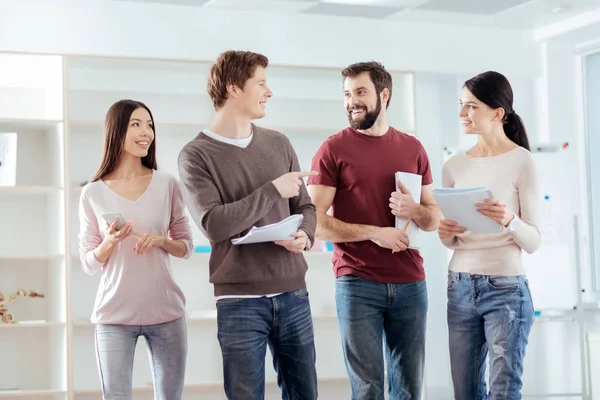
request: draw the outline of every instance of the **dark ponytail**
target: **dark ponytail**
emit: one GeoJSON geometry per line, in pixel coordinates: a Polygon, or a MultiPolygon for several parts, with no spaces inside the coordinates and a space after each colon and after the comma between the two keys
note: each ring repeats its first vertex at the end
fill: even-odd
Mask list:
{"type": "Polygon", "coordinates": [[[525,127],[521,118],[513,111],[513,92],[510,83],[504,75],[494,71],[487,71],[476,76],[466,81],[464,85],[477,99],[494,109],[503,108],[505,112],[503,120],[504,126],[504,131],[507,137],[516,144],[530,151],[529,143],[525,127]]]}
{"type": "Polygon", "coordinates": [[[530,147],[525,127],[521,118],[513,111],[505,116],[504,131],[508,138],[516,144],[530,151],[530,147]]]}

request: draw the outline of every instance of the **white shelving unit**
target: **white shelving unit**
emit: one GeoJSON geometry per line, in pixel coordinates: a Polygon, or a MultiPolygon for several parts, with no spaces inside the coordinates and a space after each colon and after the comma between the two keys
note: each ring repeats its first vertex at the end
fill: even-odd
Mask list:
{"type": "MultiPolygon", "coordinates": [[[[214,110],[205,89],[210,62],[194,62],[0,53],[0,132],[17,132],[18,143],[16,187],[0,187],[0,217],[3,221],[0,237],[0,289],[8,294],[22,288],[45,293],[42,299],[17,299],[8,307],[19,324],[0,324],[0,348],[6,373],[0,374],[0,398],[12,398],[88,400],[101,398],[94,346],[94,329],[89,320],[100,276],[86,276],[81,270],[78,253],[78,203],[82,185],[91,178],[99,164],[102,150],[103,121],[108,108],[117,100],[129,98],[144,102],[152,111],[156,122],[156,138],[159,168],[177,176],[176,160],[180,149],[211,121],[214,110]]],[[[326,138],[347,125],[343,104],[341,69],[271,66],[267,70],[270,88],[275,92],[268,105],[268,115],[257,124],[279,130],[289,136],[298,154],[302,168],[308,168],[317,149],[326,138]]],[[[208,253],[197,252],[188,260],[172,259],[172,269],[187,298],[188,351],[185,398],[223,399],[221,356],[216,334],[216,313],[212,286],[208,281],[208,253]]],[[[310,267],[307,279],[313,314],[321,398],[346,399],[349,392],[336,318],[331,253],[314,251],[305,254],[310,267]]],[[[408,133],[414,133],[414,77],[412,73],[394,72],[393,96],[389,111],[391,125],[408,133]]],[[[140,339],[136,353],[133,378],[135,399],[152,399],[151,375],[144,342],[140,339]]],[[[267,355],[267,398],[277,398],[276,377],[267,355]]],[[[191,221],[195,245],[205,249],[209,244],[191,221]]]]}
{"type": "Polygon", "coordinates": [[[17,154],[16,187],[0,187],[0,218],[2,225],[0,232],[0,290],[7,296],[20,289],[31,290],[45,294],[44,298],[16,298],[8,307],[15,320],[23,323],[9,325],[0,323],[0,351],[4,367],[0,376],[0,398],[33,398],[64,399],[68,393],[67,340],[66,252],[64,186],[63,58],[58,56],[0,54],[0,132],[17,132],[17,154]]]}

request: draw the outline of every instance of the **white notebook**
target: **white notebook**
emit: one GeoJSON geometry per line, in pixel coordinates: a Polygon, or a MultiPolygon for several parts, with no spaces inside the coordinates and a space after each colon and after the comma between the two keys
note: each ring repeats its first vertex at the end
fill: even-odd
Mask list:
{"type": "Polygon", "coordinates": [[[483,233],[500,233],[502,226],[490,218],[480,213],[476,209],[476,203],[483,203],[486,198],[493,198],[491,191],[486,187],[476,187],[474,188],[452,188],[434,189],[433,196],[445,219],[454,220],[461,226],[465,227],[469,231],[483,233]]]}
{"type": "MultiPolygon", "coordinates": [[[[420,203],[422,184],[422,175],[403,172],[395,172],[396,187],[396,191],[400,191],[396,182],[401,181],[411,194],[412,198],[416,203],[420,203]]],[[[420,229],[413,220],[404,220],[396,217],[395,222],[395,227],[399,229],[405,230],[409,238],[409,248],[417,249],[419,248],[418,239],[420,233],[420,229]]]]}
{"type": "Polygon", "coordinates": [[[255,243],[264,242],[272,242],[278,240],[292,240],[296,239],[290,234],[297,232],[303,220],[303,214],[294,214],[279,222],[259,227],[254,226],[245,236],[230,240],[234,245],[255,243]]]}

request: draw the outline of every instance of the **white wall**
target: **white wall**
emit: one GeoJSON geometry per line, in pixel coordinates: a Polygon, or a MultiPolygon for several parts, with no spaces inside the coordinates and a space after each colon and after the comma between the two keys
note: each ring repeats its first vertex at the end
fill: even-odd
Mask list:
{"type": "MultiPolygon", "coordinates": [[[[341,68],[352,62],[371,59],[381,60],[390,70],[416,71],[416,132],[429,154],[436,184],[441,184],[442,146],[463,147],[468,141],[460,132],[457,116],[459,92],[463,81],[477,73],[491,69],[504,73],[512,83],[515,91],[515,109],[524,119],[533,142],[565,136],[573,124],[574,113],[563,118],[564,108],[570,109],[569,99],[562,99],[565,90],[569,93],[573,77],[564,82],[560,68],[568,66],[564,48],[552,45],[545,54],[556,64],[547,71],[548,81],[541,80],[543,69],[541,45],[532,41],[530,34],[521,31],[407,22],[363,20],[358,19],[217,10],[149,4],[91,0],[82,1],[0,0],[0,50],[9,51],[194,60],[212,60],[222,51],[229,48],[253,50],[265,53],[273,64],[319,66],[341,68]],[[546,90],[551,97],[547,105],[542,95],[546,90]]],[[[446,252],[434,234],[430,234],[424,256],[430,296],[427,355],[428,399],[446,399],[451,390],[447,344],[445,285],[446,252]]],[[[532,357],[531,366],[541,359],[532,357]]],[[[536,378],[536,383],[548,380],[536,378]]]]}
{"type": "MultiPolygon", "coordinates": [[[[427,399],[446,399],[452,391],[448,345],[448,331],[446,317],[447,250],[438,239],[436,232],[426,234],[427,239],[423,244],[423,253],[429,297],[428,322],[426,344],[426,373],[427,399]]],[[[416,93],[416,127],[419,137],[429,156],[435,187],[441,186],[441,171],[443,164],[443,155],[441,150],[445,144],[455,146],[460,138],[456,133],[458,128],[456,111],[458,94],[456,90],[457,83],[455,76],[430,73],[417,73],[415,89],[416,93]]]]}
{"type": "Polygon", "coordinates": [[[412,71],[463,72],[472,73],[492,68],[522,76],[535,76],[539,70],[539,52],[530,35],[522,31],[421,23],[343,18],[309,15],[289,15],[264,12],[247,12],[154,4],[91,0],[82,1],[52,0],[0,0],[0,50],[77,54],[205,60],[212,60],[222,51],[229,48],[248,49],[265,53],[276,64],[342,67],[358,60],[379,59],[391,69],[412,71]]]}
{"type": "MultiPolygon", "coordinates": [[[[570,200],[570,206],[563,211],[571,215],[578,215],[580,224],[579,235],[579,249],[581,256],[581,273],[585,300],[598,301],[598,295],[591,292],[590,270],[591,266],[589,256],[590,247],[588,230],[586,166],[585,161],[586,146],[584,134],[584,119],[582,99],[582,69],[580,58],[587,51],[600,50],[600,22],[579,28],[575,25],[565,23],[565,29],[559,34],[548,38],[542,41],[543,85],[547,95],[543,100],[542,105],[546,115],[547,140],[554,143],[569,142],[569,148],[567,158],[564,167],[573,179],[556,183],[561,185],[564,196],[570,200]]],[[[600,315],[597,308],[586,313],[585,325],[588,331],[600,332],[600,315]]],[[[563,379],[575,382],[582,378],[579,368],[564,368],[562,372],[563,379]]],[[[579,350],[577,340],[562,340],[563,353],[577,354],[579,350]]],[[[576,282],[564,282],[564,285],[574,285],[576,282]]],[[[564,266],[564,268],[575,268],[573,264],[564,266]]],[[[596,381],[600,371],[595,371],[596,381]]],[[[551,368],[548,363],[546,368],[551,368]]],[[[560,30],[558,25],[555,29],[560,30]]],[[[544,33],[549,35],[549,31],[544,33]]],[[[598,385],[597,381],[593,384],[598,385]]]]}
{"type": "Polygon", "coordinates": [[[543,42],[543,61],[546,66],[546,74],[545,85],[548,94],[545,103],[547,115],[548,140],[552,142],[568,142],[571,163],[565,166],[575,178],[565,190],[565,195],[569,194],[573,204],[567,212],[580,216],[580,246],[584,279],[583,285],[590,291],[589,272],[589,243],[587,217],[587,197],[584,126],[581,93],[582,86],[581,67],[579,60],[581,54],[576,47],[586,39],[584,35],[573,33],[569,33],[543,42]]]}

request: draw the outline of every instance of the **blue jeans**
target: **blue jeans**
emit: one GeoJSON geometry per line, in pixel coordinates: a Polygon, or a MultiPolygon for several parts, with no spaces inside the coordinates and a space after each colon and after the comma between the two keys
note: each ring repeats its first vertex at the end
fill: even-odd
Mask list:
{"type": "Polygon", "coordinates": [[[265,360],[267,343],[273,358],[273,363],[284,400],[317,400],[316,352],[314,342],[314,334],[308,292],[303,288],[298,290],[269,298],[226,298],[217,300],[218,338],[223,358],[224,388],[228,400],[263,400],[265,395],[265,360]]]}
{"type": "Polygon", "coordinates": [[[428,303],[426,282],[386,284],[373,282],[351,275],[336,278],[336,303],[346,367],[350,380],[353,400],[384,400],[384,377],[383,342],[384,336],[386,343],[386,357],[390,400],[421,399],[425,353],[425,338],[428,303]]]}
{"type": "Polygon", "coordinates": [[[516,400],[521,399],[523,361],[533,318],[534,311],[530,291],[525,276],[472,275],[467,273],[448,272],[448,310],[449,342],[454,395],[456,400],[516,400]],[[485,378],[486,367],[485,362],[489,351],[490,393],[487,393],[485,378]]]}
{"type": "Polygon", "coordinates": [[[142,326],[114,325],[97,325],[95,332],[97,359],[104,400],[132,400],[132,374],[136,344],[139,336],[143,336],[147,343],[148,352],[153,374],[155,400],[174,400],[181,399],[185,376],[187,349],[187,334],[185,317],[162,324],[142,326]]]}

